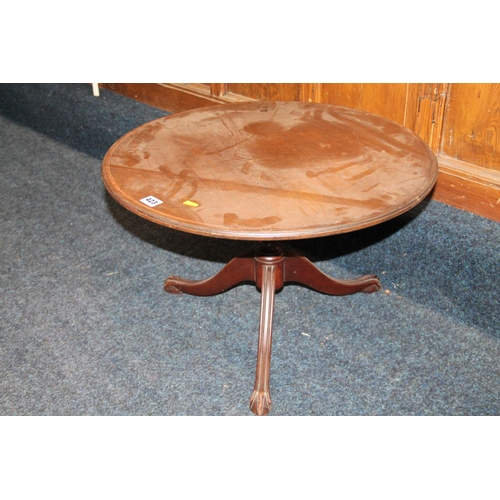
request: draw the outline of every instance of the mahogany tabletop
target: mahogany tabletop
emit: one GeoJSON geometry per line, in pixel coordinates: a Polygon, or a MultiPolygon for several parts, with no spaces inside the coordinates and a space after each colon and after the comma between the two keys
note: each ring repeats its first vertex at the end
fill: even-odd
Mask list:
{"type": "Polygon", "coordinates": [[[170,228],[212,237],[261,241],[297,239],[345,233],[377,224],[397,216],[418,204],[431,190],[437,179],[437,161],[430,149],[417,135],[395,122],[363,111],[323,104],[288,101],[255,101],[202,108],[171,115],[149,122],[127,133],[110,148],[102,163],[102,177],[107,190],[120,204],[140,216],[170,228]]]}

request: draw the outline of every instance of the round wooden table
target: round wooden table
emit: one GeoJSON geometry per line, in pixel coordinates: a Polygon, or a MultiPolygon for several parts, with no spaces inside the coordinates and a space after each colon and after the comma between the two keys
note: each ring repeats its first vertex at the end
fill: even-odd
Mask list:
{"type": "Polygon", "coordinates": [[[223,292],[242,282],[254,281],[262,296],[255,386],[250,401],[251,411],[260,415],[268,413],[271,406],[269,386],[274,295],[286,283],[302,284],[322,293],[339,295],[380,290],[380,282],[374,274],[351,280],[338,280],[324,274],[303,256],[281,250],[279,241],[317,237],[344,233],[368,227],[391,219],[414,207],[432,190],[437,178],[437,160],[425,143],[411,131],[390,120],[358,110],[323,104],[286,101],[256,101],[203,108],[167,116],[142,125],[122,137],[110,149],[102,162],[102,178],[107,190],[120,204],[141,217],[174,229],[210,237],[260,241],[257,249],[234,258],[214,277],[200,281],[191,281],[172,276],[164,283],[167,292],[209,295],[223,292]]]}

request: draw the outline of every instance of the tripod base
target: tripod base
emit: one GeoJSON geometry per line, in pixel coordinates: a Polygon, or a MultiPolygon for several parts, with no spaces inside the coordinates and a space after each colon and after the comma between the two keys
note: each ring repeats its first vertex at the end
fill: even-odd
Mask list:
{"type": "Polygon", "coordinates": [[[208,296],[222,293],[244,282],[253,282],[261,292],[261,305],[256,374],[254,389],[250,401],[250,409],[257,415],[266,415],[271,410],[271,397],[269,389],[274,301],[275,293],[287,283],[293,283],[305,286],[318,292],[330,295],[347,295],[360,292],[371,293],[380,290],[381,286],[379,279],[374,275],[367,275],[351,280],[337,280],[325,274],[306,258],[294,252],[284,252],[279,246],[269,243],[263,243],[257,251],[240,255],[232,259],[219,273],[208,279],[197,281],[187,280],[173,276],[166,279],[164,287],[165,291],[176,294],[184,293],[200,296],[208,296]]]}

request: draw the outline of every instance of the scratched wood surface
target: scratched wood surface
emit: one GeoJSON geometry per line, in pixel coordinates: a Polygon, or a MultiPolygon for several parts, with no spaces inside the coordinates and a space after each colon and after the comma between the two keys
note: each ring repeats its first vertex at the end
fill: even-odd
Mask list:
{"type": "Polygon", "coordinates": [[[363,111],[316,103],[272,101],[257,101],[196,109],[154,120],[128,133],[112,146],[102,162],[102,176],[106,188],[117,201],[137,215],[174,229],[214,237],[265,241],[295,239],[343,233],[370,226],[392,218],[415,206],[430,192],[437,178],[437,162],[432,152],[418,136],[396,123],[363,111]],[[149,207],[143,200],[152,197],[162,203],[149,207]]]}

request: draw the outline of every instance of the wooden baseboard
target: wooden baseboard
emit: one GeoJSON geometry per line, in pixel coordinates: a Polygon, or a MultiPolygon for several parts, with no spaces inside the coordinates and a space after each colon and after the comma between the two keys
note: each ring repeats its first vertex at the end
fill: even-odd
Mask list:
{"type": "Polygon", "coordinates": [[[439,170],[438,180],[432,196],[436,200],[495,221],[500,222],[500,172],[482,168],[442,155],[437,155],[439,170]]]}
{"type": "MultiPolygon", "coordinates": [[[[495,171],[459,161],[443,155],[437,155],[439,167],[439,174],[436,186],[432,195],[433,199],[476,214],[495,221],[500,222],[500,172],[495,171]]],[[[150,84],[143,84],[107,83],[99,86],[113,91],[149,105],[174,113],[196,108],[228,103],[249,101],[254,100],[249,98],[228,92],[224,93],[219,84],[150,84]]]]}

